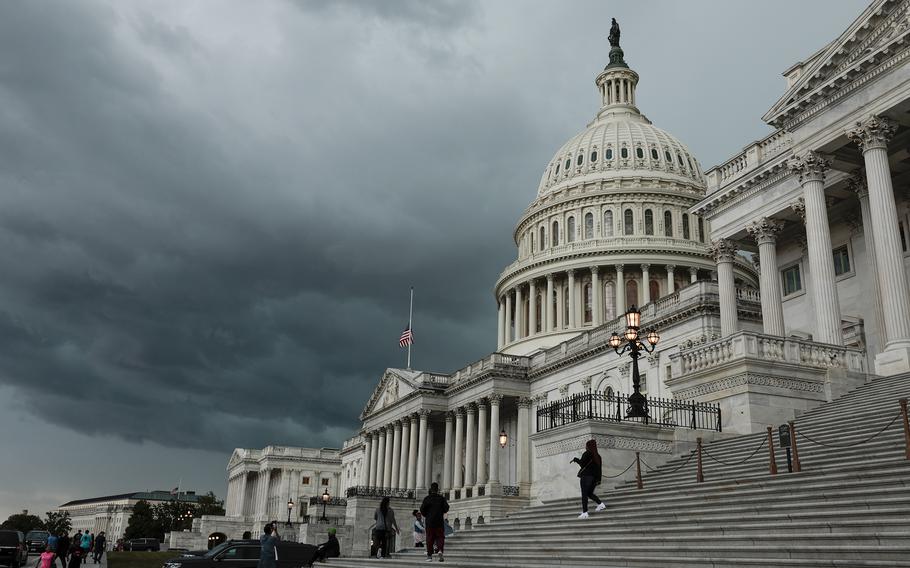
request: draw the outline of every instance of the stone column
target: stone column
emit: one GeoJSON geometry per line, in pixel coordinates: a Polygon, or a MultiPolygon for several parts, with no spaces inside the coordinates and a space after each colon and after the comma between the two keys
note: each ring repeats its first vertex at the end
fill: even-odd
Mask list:
{"type": "Polygon", "coordinates": [[[885,351],[875,356],[877,374],[890,375],[910,370],[910,295],[899,235],[897,215],[887,151],[887,143],[893,136],[897,127],[896,122],[883,117],[873,116],[849,132],[848,136],[861,147],[863,153],[876,252],[875,260],[881,287],[881,301],[884,308],[884,324],[887,341],[885,351]]]}
{"type": "Polygon", "coordinates": [[[399,472],[397,480],[397,487],[404,489],[409,488],[407,477],[408,479],[409,457],[410,421],[409,416],[402,419],[401,423],[402,425],[399,472]]]}
{"type": "Polygon", "coordinates": [[[601,325],[603,322],[603,287],[601,284],[599,274],[599,267],[595,265],[591,267],[592,289],[592,322],[594,327],[601,325]]]}
{"type": "Polygon", "coordinates": [[[711,251],[717,264],[721,327],[721,335],[726,338],[735,332],[737,327],[737,307],[733,268],[734,257],[736,253],[736,248],[733,242],[725,239],[721,239],[713,243],[711,251]]]}
{"type": "Polygon", "coordinates": [[[518,400],[518,422],[517,426],[518,436],[517,458],[518,480],[521,494],[526,496],[530,486],[530,447],[529,436],[530,432],[529,409],[532,401],[528,398],[523,397],[518,400]]]}
{"type": "Polygon", "coordinates": [[[385,487],[384,483],[385,479],[386,447],[386,427],[382,427],[378,429],[379,442],[379,446],[377,460],[376,487],[385,487]]]}
{"type": "Polygon", "coordinates": [[[454,415],[450,412],[446,412],[445,417],[445,426],[443,478],[443,485],[442,490],[447,491],[452,489],[452,470],[453,430],[454,415]]]}
{"type": "Polygon", "coordinates": [[[506,311],[505,320],[504,341],[503,345],[507,345],[511,343],[513,339],[512,328],[513,313],[512,306],[512,290],[507,290],[505,297],[505,313],[506,311]]]}
{"type": "Polygon", "coordinates": [[[690,276],[690,283],[694,283],[697,282],[698,278],[698,269],[695,267],[691,267],[689,268],[690,276]]]}
{"type": "Polygon", "coordinates": [[[419,493],[426,490],[426,482],[425,478],[426,466],[426,447],[428,423],[428,419],[430,411],[422,408],[419,412],[419,426],[418,447],[416,477],[416,485],[415,490],[419,493]]]}
{"type": "Polygon", "coordinates": [[[650,276],[649,272],[650,264],[642,264],[641,267],[642,274],[643,298],[643,305],[650,303],[653,299],[651,298],[650,287],[650,276]]]}
{"type": "Polygon", "coordinates": [[[255,514],[260,521],[264,521],[267,520],[267,504],[268,488],[271,471],[267,468],[260,469],[257,484],[256,493],[255,514]]]}
{"type": "Polygon", "coordinates": [[[532,336],[536,334],[537,318],[537,303],[538,299],[537,297],[536,282],[532,279],[529,283],[529,307],[528,318],[529,322],[528,329],[528,337],[532,336]]]}
{"type": "Polygon", "coordinates": [[[838,345],[843,345],[843,338],[840,309],[836,287],[830,234],[824,190],[825,174],[831,163],[814,152],[809,151],[801,157],[794,157],[789,163],[790,170],[798,175],[803,191],[809,266],[811,281],[809,292],[812,296],[816,319],[813,339],[819,342],[838,345]]]}
{"type": "Polygon", "coordinates": [[[760,293],[762,309],[763,331],[766,335],[785,336],[785,329],[779,276],[776,257],[776,237],[783,227],[784,223],[765,217],[747,227],[749,234],[755,239],[759,249],[760,281],[760,293]]]}
{"type": "Polygon", "coordinates": [[[505,307],[503,299],[499,298],[497,302],[498,306],[498,311],[497,322],[498,326],[497,333],[497,349],[502,348],[505,343],[504,337],[505,323],[505,307]]]}
{"type": "Polygon", "coordinates": [[[381,438],[381,432],[377,430],[372,433],[373,444],[372,442],[372,452],[369,467],[369,481],[368,485],[371,487],[377,487],[377,475],[380,469],[379,466],[379,442],[381,438]]]}
{"type": "Polygon", "coordinates": [[[514,339],[517,341],[523,338],[524,317],[523,300],[521,285],[517,285],[515,288],[515,328],[514,339]]]}
{"type": "Polygon", "coordinates": [[[490,409],[490,436],[489,459],[489,485],[490,489],[487,494],[492,495],[498,494],[500,486],[499,471],[499,432],[501,427],[500,422],[500,404],[502,399],[502,395],[496,394],[489,395],[490,409]]]}
{"type": "Polygon", "coordinates": [[[247,487],[247,474],[245,471],[240,474],[240,485],[238,499],[238,503],[237,508],[239,516],[244,516],[246,513],[247,487]]]}
{"type": "Polygon", "coordinates": [[[428,424],[427,430],[426,445],[425,452],[426,450],[425,466],[425,486],[429,487],[433,480],[432,475],[432,454],[434,443],[434,430],[432,426],[428,424]]]}
{"type": "Polygon", "coordinates": [[[562,292],[562,284],[560,281],[559,288],[559,293],[557,294],[556,309],[556,315],[555,320],[557,329],[561,330],[565,328],[565,300],[564,295],[562,292]]]}
{"type": "Polygon", "coordinates": [[[396,421],[394,425],[393,442],[391,456],[391,477],[389,487],[395,488],[399,488],[403,487],[399,484],[401,455],[402,425],[400,421],[396,421]]]}
{"type": "Polygon", "coordinates": [[[554,278],[552,274],[548,274],[546,278],[547,280],[547,295],[544,303],[545,311],[544,322],[545,320],[545,328],[547,332],[552,331],[554,326],[553,309],[554,283],[554,278]]]}
{"type": "Polygon", "coordinates": [[[616,315],[618,316],[624,313],[627,309],[625,304],[626,298],[624,272],[624,265],[620,264],[616,264],[616,315]]]}
{"type": "Polygon", "coordinates": [[[465,466],[464,487],[472,487],[475,485],[476,465],[475,461],[476,455],[476,434],[477,412],[476,406],[472,403],[467,405],[466,430],[465,466]]]}
{"type": "Polygon", "coordinates": [[[667,277],[667,294],[671,294],[675,292],[675,265],[666,265],[667,277]]]}
{"type": "Polygon", "coordinates": [[[373,443],[372,440],[372,434],[368,433],[363,433],[364,441],[364,456],[361,471],[361,478],[360,485],[369,486],[371,485],[370,475],[371,467],[371,455],[373,443]]]}
{"type": "Polygon", "coordinates": [[[408,450],[408,462],[407,485],[407,489],[416,489],[417,485],[417,458],[419,439],[419,427],[417,415],[410,415],[411,426],[410,431],[410,438],[408,450]]]}
{"type": "Polygon", "coordinates": [[[484,400],[477,403],[478,413],[477,432],[476,455],[476,478],[475,482],[478,487],[487,484],[486,451],[487,427],[487,406],[484,400]]]}
{"type": "MultiPolygon", "coordinates": [[[[864,171],[850,179],[850,188],[856,193],[860,203],[866,256],[867,256],[870,268],[867,272],[869,277],[870,290],[873,301],[873,309],[876,321],[875,328],[878,333],[880,349],[883,349],[887,342],[887,335],[884,323],[884,314],[881,296],[881,287],[880,276],[877,266],[877,256],[875,243],[874,230],[869,200],[868,190],[864,171]]],[[[855,262],[852,258],[850,262],[855,262]]]]}
{"type": "Polygon", "coordinates": [[[281,507],[281,510],[285,509],[287,501],[290,497],[290,472],[287,468],[282,468],[281,473],[281,479],[279,489],[279,497],[278,502],[281,507]]]}
{"type": "Polygon", "coordinates": [[[392,465],[394,460],[393,457],[393,442],[394,432],[393,427],[391,424],[386,427],[385,442],[385,459],[383,471],[383,487],[390,488],[392,487],[392,465]]]}
{"type": "Polygon", "coordinates": [[[575,269],[570,269],[567,271],[568,275],[568,326],[571,330],[576,328],[576,308],[575,269]]]}
{"type": "Polygon", "coordinates": [[[463,430],[465,412],[463,408],[458,408],[455,412],[455,433],[454,464],[453,489],[462,489],[464,485],[462,468],[463,462],[463,430]]]}

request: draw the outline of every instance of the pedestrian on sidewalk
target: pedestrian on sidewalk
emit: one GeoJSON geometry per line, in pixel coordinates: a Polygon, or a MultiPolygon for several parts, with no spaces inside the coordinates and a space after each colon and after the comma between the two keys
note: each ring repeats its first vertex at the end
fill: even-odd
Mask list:
{"type": "Polygon", "coordinates": [[[439,494],[439,483],[433,482],[430,487],[429,494],[424,498],[419,511],[423,515],[426,534],[426,543],[427,561],[432,561],[434,547],[438,548],[440,562],[444,561],[445,526],[444,515],[450,510],[446,498],[439,494]]]}
{"type": "Polygon", "coordinates": [[[276,529],[275,523],[268,523],[264,526],[263,533],[260,539],[261,547],[260,558],[256,568],[276,568],[277,564],[276,559],[276,545],[280,540],[280,536],[276,529]]]}
{"type": "Polygon", "coordinates": [[[99,564],[105,551],[106,545],[106,537],[104,531],[101,531],[94,541],[93,548],[93,559],[95,564],[99,564]]]}
{"type": "Polygon", "coordinates": [[[86,532],[82,534],[81,538],[82,558],[87,562],[93,538],[87,529],[86,532]]]}
{"type": "Polygon", "coordinates": [[[394,511],[390,506],[390,498],[385,496],[374,514],[375,524],[375,532],[378,543],[377,558],[389,557],[388,546],[388,542],[393,531],[397,534],[401,534],[396,521],[394,511]]]}
{"type": "Polygon", "coordinates": [[[412,527],[414,540],[414,546],[418,548],[423,548],[425,545],[426,536],[425,527],[422,515],[419,510],[414,509],[412,513],[414,520],[412,527]]]}
{"type": "Polygon", "coordinates": [[[41,553],[36,568],[53,568],[55,554],[50,545],[46,545],[45,551],[41,553]]]}
{"type": "Polygon", "coordinates": [[[592,500],[598,505],[594,512],[600,512],[606,508],[605,504],[594,494],[595,487],[600,484],[602,476],[602,459],[597,450],[596,441],[592,439],[586,442],[586,447],[585,451],[580,458],[573,458],[572,463],[577,463],[580,467],[578,474],[580,481],[582,508],[582,512],[577,518],[586,520],[589,516],[588,511],[588,498],[592,500]]]}
{"type": "Polygon", "coordinates": [[[58,539],[56,553],[57,558],[61,561],[61,568],[67,568],[67,560],[71,544],[71,541],[68,535],[67,531],[61,531],[58,539]]]}

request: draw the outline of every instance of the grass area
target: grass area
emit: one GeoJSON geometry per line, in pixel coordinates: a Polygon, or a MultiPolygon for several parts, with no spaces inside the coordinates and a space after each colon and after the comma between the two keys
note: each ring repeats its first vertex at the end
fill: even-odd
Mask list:
{"type": "Polygon", "coordinates": [[[141,551],[135,552],[109,552],[107,556],[108,564],[108,568],[162,568],[164,562],[169,559],[179,555],[179,552],[169,551],[161,552],[141,551]]]}

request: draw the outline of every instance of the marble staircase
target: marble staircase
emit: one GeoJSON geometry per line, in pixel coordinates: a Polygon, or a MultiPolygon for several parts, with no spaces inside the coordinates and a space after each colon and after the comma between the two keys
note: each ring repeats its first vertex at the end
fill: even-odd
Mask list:
{"type": "MultiPolygon", "coordinates": [[[[783,450],[774,448],[779,474],[770,476],[766,434],[749,435],[707,443],[703,457],[704,483],[696,483],[696,459],[685,454],[643,475],[644,489],[638,490],[633,481],[600,496],[609,507],[585,520],[576,519],[580,508],[576,499],[528,507],[499,522],[461,532],[447,541],[446,563],[451,566],[470,568],[491,566],[541,568],[546,566],[609,567],[866,567],[879,566],[910,567],[910,462],[905,457],[903,424],[899,416],[898,398],[910,397],[910,375],[879,378],[833,401],[803,414],[795,423],[802,472],[788,474],[783,450]]],[[[332,559],[329,564],[342,568],[381,564],[396,568],[425,564],[425,557],[417,551],[398,553],[388,560],[332,559]]]]}

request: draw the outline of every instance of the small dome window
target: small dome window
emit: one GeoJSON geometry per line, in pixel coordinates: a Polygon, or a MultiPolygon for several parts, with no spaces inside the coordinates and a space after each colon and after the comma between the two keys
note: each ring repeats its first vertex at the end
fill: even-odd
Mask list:
{"type": "Polygon", "coordinates": [[[669,151],[665,151],[665,158],[668,163],[672,163],[672,157],[669,151]]]}
{"type": "Polygon", "coordinates": [[[577,158],[576,163],[579,166],[581,166],[583,162],[583,155],[581,154],[579,154],[577,158]]]}
{"type": "Polygon", "coordinates": [[[644,153],[642,148],[641,147],[637,147],[639,148],[636,148],[636,155],[638,159],[643,159],[644,157],[644,153]]]}
{"type": "Polygon", "coordinates": [[[652,148],[651,151],[651,156],[652,160],[657,160],[659,159],[658,152],[656,148],[652,148]]]}
{"type": "Polygon", "coordinates": [[[564,169],[568,171],[571,165],[571,159],[569,158],[567,158],[565,162],[564,169]]]}
{"type": "Polygon", "coordinates": [[[624,147],[622,148],[621,149],[621,157],[624,159],[628,158],[628,148],[624,147]]]}
{"type": "Polygon", "coordinates": [[[560,164],[557,164],[556,167],[555,171],[555,175],[558,176],[559,174],[560,168],[560,164]]]}
{"type": "Polygon", "coordinates": [[[597,160],[597,151],[595,150],[591,152],[590,159],[591,162],[596,162],[597,160]]]}
{"type": "Polygon", "coordinates": [[[613,152],[612,149],[607,149],[605,155],[605,159],[610,160],[612,160],[613,156],[613,152]]]}
{"type": "Polygon", "coordinates": [[[685,166],[685,163],[681,155],[679,154],[677,154],[677,158],[680,165],[681,166],[685,166]]]}

